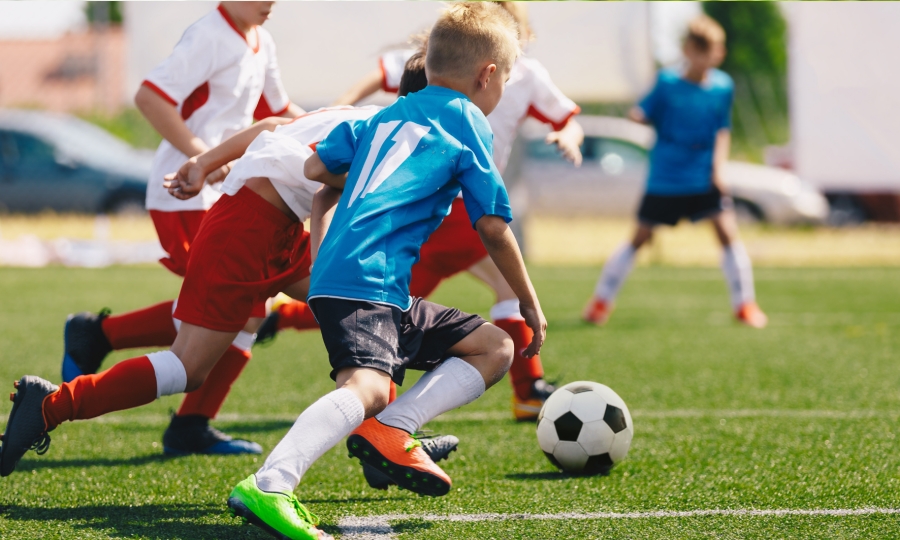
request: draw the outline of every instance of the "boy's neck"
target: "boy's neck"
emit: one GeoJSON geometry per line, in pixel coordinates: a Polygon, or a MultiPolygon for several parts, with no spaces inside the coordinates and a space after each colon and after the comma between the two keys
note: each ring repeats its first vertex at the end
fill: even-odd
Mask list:
{"type": "Polygon", "coordinates": [[[688,64],[683,74],[683,78],[689,81],[697,84],[701,84],[706,78],[708,71],[708,69],[702,67],[698,67],[688,64]]]}
{"type": "Polygon", "coordinates": [[[428,82],[428,86],[437,86],[447,88],[456,91],[465,95],[471,100],[471,88],[465,83],[459,80],[439,77],[432,77],[428,82]]]}

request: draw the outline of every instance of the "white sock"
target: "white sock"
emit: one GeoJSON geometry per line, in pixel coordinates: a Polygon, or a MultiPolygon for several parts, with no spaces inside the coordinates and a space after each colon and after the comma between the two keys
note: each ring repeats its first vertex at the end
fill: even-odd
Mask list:
{"type": "Polygon", "coordinates": [[[594,297],[609,303],[613,303],[625,280],[629,274],[633,266],[636,251],[630,243],[626,243],[614,252],[607,260],[604,266],[600,277],[595,288],[594,297]]]}
{"type": "Polygon", "coordinates": [[[186,371],[183,364],[177,356],[172,351],[162,351],[148,354],[147,356],[153,366],[156,375],[157,397],[182,393],[185,391],[187,382],[186,371]]]}
{"type": "Polygon", "coordinates": [[[256,474],[258,487],[262,490],[272,492],[292,493],[309,467],[326,452],[337,444],[364,421],[364,406],[354,393],[347,389],[338,389],[324,396],[311,405],[299,416],[290,430],[273,450],[262,467],[256,474]]]}
{"type": "Polygon", "coordinates": [[[743,243],[736,242],[724,248],[721,266],[728,286],[733,309],[736,310],[745,303],[755,301],[755,292],[752,265],[743,243]]]}
{"type": "Polygon", "coordinates": [[[429,421],[443,413],[470,403],[482,395],[485,390],[485,383],[479,371],[468,363],[456,357],[451,357],[444,361],[437,369],[422,376],[413,386],[385,408],[376,418],[384,424],[412,433],[416,432],[429,421]]]}
{"type": "Polygon", "coordinates": [[[256,335],[255,333],[251,333],[244,331],[240,331],[231,344],[238,349],[244,352],[250,352],[255,341],[256,335]]]}
{"type": "Polygon", "coordinates": [[[492,321],[503,320],[524,320],[520,312],[519,299],[512,299],[510,300],[500,301],[490,308],[490,316],[492,321]]]}

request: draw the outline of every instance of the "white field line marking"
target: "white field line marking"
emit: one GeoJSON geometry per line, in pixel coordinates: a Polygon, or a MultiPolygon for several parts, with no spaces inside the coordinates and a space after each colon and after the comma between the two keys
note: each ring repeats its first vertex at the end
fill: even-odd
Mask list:
{"type": "Polygon", "coordinates": [[[393,538],[390,522],[414,519],[435,522],[468,522],[526,520],[589,520],[674,518],[716,516],[763,517],[800,516],[832,516],[839,517],[881,514],[900,515],[900,508],[860,508],[858,509],[707,509],[684,511],[656,511],[620,513],[612,512],[541,514],[501,514],[495,513],[473,514],[423,514],[419,515],[401,514],[361,517],[345,517],[339,521],[338,526],[343,540],[383,540],[393,538]]]}
{"type": "MultiPolygon", "coordinates": [[[[835,419],[900,418],[900,411],[884,410],[851,410],[845,411],[829,410],[779,409],[674,409],[672,410],[636,410],[632,412],[633,418],[659,419],[702,418],[760,418],[835,419]]],[[[475,411],[448,413],[434,420],[434,422],[487,422],[508,420],[512,417],[505,411],[475,411]]],[[[129,415],[106,415],[90,421],[108,424],[153,425],[169,423],[170,419],[169,415],[155,414],[129,415]]],[[[224,422],[278,422],[293,423],[298,415],[286,414],[265,415],[226,413],[218,416],[217,420],[224,422]]]]}

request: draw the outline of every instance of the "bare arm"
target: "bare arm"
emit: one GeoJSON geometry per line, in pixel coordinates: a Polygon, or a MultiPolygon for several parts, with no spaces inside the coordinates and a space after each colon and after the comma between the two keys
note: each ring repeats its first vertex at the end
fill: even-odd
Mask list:
{"type": "Polygon", "coordinates": [[[380,69],[375,69],[367,74],[357,82],[333,103],[334,106],[347,105],[352,105],[373,94],[381,89],[383,76],[380,69]]]}
{"type": "Polygon", "coordinates": [[[576,120],[572,119],[560,130],[549,133],[544,141],[548,144],[555,144],[566,159],[573,163],[577,167],[581,165],[582,161],[582,155],[580,147],[584,139],[584,130],[576,120]]]}
{"type": "Polygon", "coordinates": [[[163,138],[188,157],[193,157],[207,150],[207,145],[198,137],[194,135],[186,125],[176,107],[156,93],[145,86],[141,86],[135,97],[135,104],[143,115],[163,138]]]}
{"type": "Polygon", "coordinates": [[[304,109],[293,103],[290,103],[287,109],[281,116],[283,118],[293,119],[306,113],[304,109]]]}
{"type": "Polygon", "coordinates": [[[535,291],[528,275],[514,235],[504,220],[500,216],[486,215],[476,221],[476,228],[488,253],[519,300],[521,313],[526,323],[534,333],[532,341],[522,354],[527,358],[533,357],[539,353],[546,336],[547,322],[543,314],[535,291]]]}
{"type": "Polygon", "coordinates": [[[174,197],[181,199],[188,199],[198,194],[205,183],[215,183],[224,180],[230,170],[230,162],[240,158],[256,137],[263,131],[273,131],[276,127],[290,122],[288,118],[278,117],[269,117],[237,133],[219,145],[189,159],[177,172],[166,175],[164,185],[174,197]]]}
{"type": "Polygon", "coordinates": [[[304,166],[304,175],[308,180],[316,181],[340,190],[343,190],[346,180],[346,174],[337,175],[329,172],[317,153],[307,160],[304,166]]]}
{"type": "Polygon", "coordinates": [[[319,248],[329,227],[337,204],[343,191],[327,186],[323,186],[314,196],[310,220],[310,251],[312,263],[316,260],[319,248]]]}
{"type": "Polygon", "coordinates": [[[729,129],[722,129],[717,131],[713,157],[712,180],[713,185],[723,194],[727,194],[727,187],[724,182],[723,175],[724,168],[729,158],[731,141],[731,133],[729,129]]]}
{"type": "Polygon", "coordinates": [[[634,106],[629,110],[628,114],[628,118],[633,121],[644,124],[650,124],[643,110],[638,106],[634,106]]]}

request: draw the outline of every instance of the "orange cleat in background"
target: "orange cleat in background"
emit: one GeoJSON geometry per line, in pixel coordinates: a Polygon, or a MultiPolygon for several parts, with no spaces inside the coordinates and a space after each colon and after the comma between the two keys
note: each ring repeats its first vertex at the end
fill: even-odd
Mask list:
{"type": "Polygon", "coordinates": [[[766,327],[768,322],[768,318],[760,308],[756,302],[747,302],[740,306],[740,307],[735,314],[736,319],[740,322],[751,327],[761,329],[766,327]]]}
{"type": "Polygon", "coordinates": [[[603,300],[592,298],[591,300],[585,309],[582,316],[584,321],[599,326],[603,326],[608,320],[612,311],[612,305],[603,300]]]}

